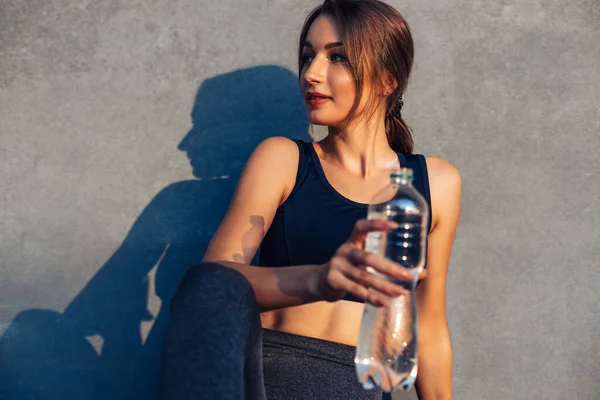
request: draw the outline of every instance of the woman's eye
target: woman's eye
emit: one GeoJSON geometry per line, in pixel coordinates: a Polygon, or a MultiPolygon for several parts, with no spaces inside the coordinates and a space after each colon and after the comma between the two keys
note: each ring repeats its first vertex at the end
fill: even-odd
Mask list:
{"type": "MultiPolygon", "coordinates": [[[[328,57],[331,62],[336,63],[347,63],[348,61],[346,57],[340,54],[335,53],[328,57]]],[[[315,56],[313,55],[303,55],[301,58],[302,65],[306,65],[311,63],[314,60],[315,56]]]]}
{"type": "Polygon", "coordinates": [[[303,55],[301,58],[302,63],[303,65],[309,63],[313,61],[314,56],[308,55],[303,55]]]}
{"type": "Polygon", "coordinates": [[[340,54],[335,53],[331,55],[330,59],[334,62],[347,62],[347,58],[344,56],[340,54]]]}

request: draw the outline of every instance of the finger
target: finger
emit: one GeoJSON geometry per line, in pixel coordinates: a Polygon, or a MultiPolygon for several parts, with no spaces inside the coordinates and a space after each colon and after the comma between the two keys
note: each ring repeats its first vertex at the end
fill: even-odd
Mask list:
{"type": "Polygon", "coordinates": [[[413,279],[413,274],[407,269],[398,264],[379,255],[354,248],[347,255],[348,260],[353,264],[358,265],[366,265],[385,275],[395,279],[404,281],[413,279]]]}
{"type": "Polygon", "coordinates": [[[355,224],[352,232],[348,241],[356,245],[357,246],[362,247],[366,238],[367,233],[373,231],[386,231],[397,228],[398,224],[392,221],[380,219],[359,219],[355,224]]]}
{"type": "Polygon", "coordinates": [[[344,264],[340,265],[340,269],[345,276],[351,280],[360,284],[366,288],[371,288],[390,297],[396,297],[409,294],[407,290],[401,286],[396,284],[391,281],[377,275],[362,268],[358,268],[347,261],[344,264]]]}
{"type": "Polygon", "coordinates": [[[425,279],[428,275],[428,273],[427,269],[424,268],[421,272],[418,277],[419,280],[425,279]]]}
{"type": "MultiPolygon", "coordinates": [[[[387,305],[388,299],[385,295],[374,290],[370,290],[361,283],[357,282],[353,277],[353,270],[361,271],[361,269],[356,268],[348,262],[344,260],[339,260],[336,265],[336,269],[339,273],[336,285],[340,289],[348,293],[350,293],[366,302],[378,307],[385,306],[387,305]]],[[[373,275],[363,269],[362,272],[373,275]]]]}
{"type": "MultiPolygon", "coordinates": [[[[366,271],[366,266],[362,265],[355,265],[349,264],[353,267],[361,270],[366,271]]],[[[363,285],[365,288],[369,289],[371,288],[368,282],[364,282],[363,285]]]]}

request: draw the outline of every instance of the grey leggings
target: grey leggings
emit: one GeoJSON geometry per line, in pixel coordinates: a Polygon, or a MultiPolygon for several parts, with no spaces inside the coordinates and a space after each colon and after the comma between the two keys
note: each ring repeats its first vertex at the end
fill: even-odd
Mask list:
{"type": "Polygon", "coordinates": [[[256,299],[251,285],[240,272],[213,263],[205,263],[191,268],[184,279],[172,303],[172,314],[163,349],[163,361],[161,377],[161,398],[166,400],[207,399],[237,400],[241,399],[254,400],[294,400],[381,399],[381,391],[365,391],[357,381],[353,362],[355,347],[328,341],[262,329],[256,299]]]}

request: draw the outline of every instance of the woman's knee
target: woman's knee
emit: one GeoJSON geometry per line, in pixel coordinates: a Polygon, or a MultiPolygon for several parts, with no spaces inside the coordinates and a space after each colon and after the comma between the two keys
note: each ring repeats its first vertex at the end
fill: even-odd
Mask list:
{"type": "Polygon", "coordinates": [[[247,307],[259,309],[256,303],[256,297],[252,286],[246,277],[241,273],[232,268],[226,267],[220,264],[212,262],[206,262],[191,267],[187,272],[171,305],[172,309],[183,303],[191,302],[195,304],[200,304],[206,301],[219,306],[227,308],[228,305],[238,305],[243,304],[247,307]]]}
{"type": "Polygon", "coordinates": [[[170,322],[166,340],[166,350],[173,351],[172,347],[178,348],[181,343],[193,343],[190,348],[196,346],[198,341],[206,343],[218,343],[223,340],[227,342],[234,341],[244,346],[246,341],[261,329],[259,309],[251,284],[239,271],[213,263],[204,263],[191,267],[183,279],[182,283],[171,304],[171,311],[170,322]]]}

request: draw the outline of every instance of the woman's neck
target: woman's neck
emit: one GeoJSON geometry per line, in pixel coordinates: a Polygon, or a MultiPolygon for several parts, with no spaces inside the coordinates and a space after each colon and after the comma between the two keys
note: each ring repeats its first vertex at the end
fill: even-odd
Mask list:
{"type": "Polygon", "coordinates": [[[383,118],[370,124],[358,123],[351,125],[344,131],[337,131],[334,127],[329,127],[329,134],[319,144],[323,157],[329,162],[338,164],[353,174],[365,180],[373,175],[389,169],[394,163],[398,163],[397,155],[389,145],[385,130],[385,124],[383,118]]]}

